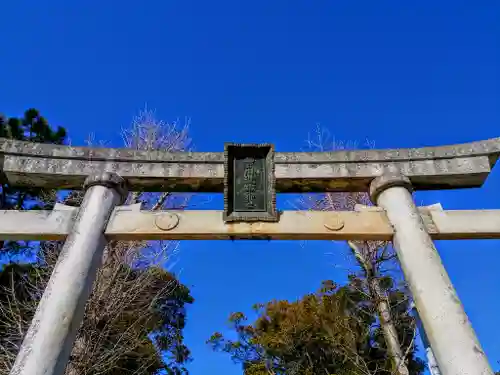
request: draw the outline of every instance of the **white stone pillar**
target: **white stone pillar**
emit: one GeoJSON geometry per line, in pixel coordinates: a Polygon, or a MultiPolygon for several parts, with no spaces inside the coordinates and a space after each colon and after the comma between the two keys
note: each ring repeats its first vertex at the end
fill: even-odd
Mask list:
{"type": "Polygon", "coordinates": [[[397,174],[376,177],[369,188],[372,201],[384,209],[394,230],[393,244],[406,279],[413,296],[419,315],[442,374],[447,375],[494,375],[492,370],[439,256],[433,242],[426,229],[412,197],[410,179],[397,174]]]}
{"type": "Polygon", "coordinates": [[[412,311],[416,320],[417,325],[426,354],[427,360],[427,364],[429,371],[430,375],[442,375],[440,371],[433,352],[424,329],[422,325],[422,322],[420,318],[417,310],[415,306],[414,302],[412,302],[412,311]]]}
{"type": "Polygon", "coordinates": [[[10,374],[15,375],[63,375],[79,328],[83,318],[85,306],[98,270],[101,263],[106,240],[103,234],[113,209],[124,202],[126,195],[124,180],[115,173],[96,173],[87,178],[84,185],[86,192],[71,232],[67,238],[24,340],[10,374]]]}

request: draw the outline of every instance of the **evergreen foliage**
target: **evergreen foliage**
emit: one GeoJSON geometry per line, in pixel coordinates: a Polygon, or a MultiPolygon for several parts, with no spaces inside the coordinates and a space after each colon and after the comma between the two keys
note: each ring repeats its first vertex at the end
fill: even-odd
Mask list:
{"type": "MultiPolygon", "coordinates": [[[[363,280],[352,275],[348,284],[340,287],[331,281],[325,281],[318,291],[293,302],[282,300],[254,306],[259,317],[252,325],[245,324],[246,317],[241,313],[232,314],[229,320],[237,336],[237,340],[228,340],[220,333],[215,333],[208,341],[214,350],[228,353],[236,362],[241,362],[246,375],[288,374],[317,375],[329,374],[334,375],[391,375],[392,366],[378,321],[376,307],[363,289],[363,280]]],[[[415,375],[423,374],[424,364],[415,354],[416,348],[414,342],[414,320],[408,313],[408,302],[405,294],[393,287],[389,279],[385,281],[389,298],[392,305],[399,337],[405,352],[409,353],[407,357],[410,374],[415,375]]]]}

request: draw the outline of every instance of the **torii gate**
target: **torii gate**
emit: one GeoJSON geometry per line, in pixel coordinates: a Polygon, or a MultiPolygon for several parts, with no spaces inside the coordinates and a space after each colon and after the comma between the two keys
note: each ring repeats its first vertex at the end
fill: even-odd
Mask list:
{"type": "Polygon", "coordinates": [[[0,139],[1,164],[4,181],[13,186],[31,186],[54,189],[85,189],[85,196],[80,209],[57,205],[53,211],[1,211],[0,238],[7,240],[66,240],[60,256],[12,369],[10,375],[63,375],[84,310],[107,240],[209,239],[237,239],[246,238],[340,240],[392,240],[431,346],[443,375],[493,375],[492,371],[437,252],[432,239],[500,238],[500,210],[454,211],[416,208],[411,191],[481,187],[500,154],[500,138],[461,145],[407,149],[347,151],[307,153],[275,153],[272,144],[252,145],[226,144],[224,153],[196,152],[185,153],[147,152],[128,149],[85,148],[31,143],[0,139]],[[358,212],[275,211],[276,192],[351,192],[367,191],[379,208],[358,212]],[[212,192],[225,192],[224,211],[173,211],[153,212],[141,211],[139,206],[122,206],[129,191],[212,192]]]}

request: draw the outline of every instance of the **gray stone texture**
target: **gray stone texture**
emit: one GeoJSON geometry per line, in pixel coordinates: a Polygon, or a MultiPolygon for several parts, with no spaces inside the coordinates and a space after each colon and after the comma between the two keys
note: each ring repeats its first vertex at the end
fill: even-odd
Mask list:
{"type": "MultiPolygon", "coordinates": [[[[79,189],[88,175],[93,173],[114,172],[124,177],[130,190],[186,192],[223,192],[224,170],[224,152],[192,152],[172,153],[159,151],[148,152],[129,149],[91,148],[40,144],[0,139],[0,148],[3,179],[13,185],[66,189],[79,189]]],[[[319,152],[275,153],[276,191],[281,192],[362,191],[368,191],[370,183],[374,178],[389,173],[398,173],[408,176],[415,190],[429,190],[455,188],[478,187],[483,184],[500,153],[500,137],[489,140],[451,146],[429,147],[408,149],[319,152]]]]}

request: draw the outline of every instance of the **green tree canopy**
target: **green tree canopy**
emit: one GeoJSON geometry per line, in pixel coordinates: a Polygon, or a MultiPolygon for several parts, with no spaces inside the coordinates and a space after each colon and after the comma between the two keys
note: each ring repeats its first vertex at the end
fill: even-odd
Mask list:
{"type": "MultiPolygon", "coordinates": [[[[324,281],[320,290],[297,301],[274,301],[254,306],[259,318],[251,325],[245,323],[246,317],[241,313],[235,313],[230,316],[230,322],[237,335],[237,340],[225,339],[221,333],[215,333],[208,341],[216,351],[227,352],[236,362],[241,362],[246,375],[282,374],[321,375],[325,374],[338,375],[390,375],[392,367],[388,357],[384,339],[378,321],[375,307],[363,289],[363,280],[352,275],[347,286],[339,287],[331,281],[324,281]]],[[[391,279],[386,278],[384,282],[392,305],[403,349],[407,352],[408,367],[412,375],[420,375],[424,369],[423,362],[415,356],[414,331],[414,320],[408,313],[408,302],[404,293],[392,287],[391,279]]]]}
{"type": "Polygon", "coordinates": [[[58,144],[62,144],[66,141],[67,133],[65,128],[59,126],[56,130],[53,129],[45,118],[41,116],[38,110],[32,108],[25,111],[24,116],[20,118],[14,117],[8,118],[0,114],[0,137],[4,138],[42,143],[58,144]]]}

